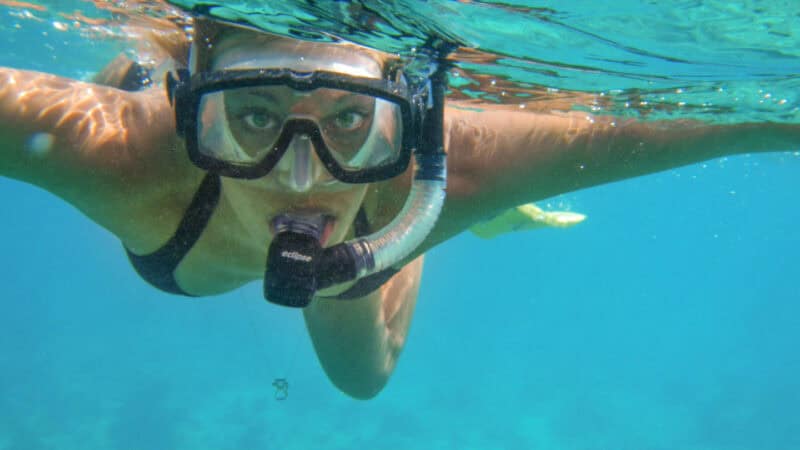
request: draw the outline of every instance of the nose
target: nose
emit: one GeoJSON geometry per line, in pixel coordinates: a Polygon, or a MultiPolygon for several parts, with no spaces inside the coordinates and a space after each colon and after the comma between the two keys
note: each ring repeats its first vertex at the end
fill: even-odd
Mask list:
{"type": "Polygon", "coordinates": [[[289,145],[288,149],[279,162],[276,168],[278,172],[278,180],[281,185],[287,188],[291,191],[301,193],[309,191],[315,183],[319,182],[325,175],[326,170],[318,158],[314,149],[313,144],[309,136],[305,134],[299,134],[294,136],[289,145]]]}

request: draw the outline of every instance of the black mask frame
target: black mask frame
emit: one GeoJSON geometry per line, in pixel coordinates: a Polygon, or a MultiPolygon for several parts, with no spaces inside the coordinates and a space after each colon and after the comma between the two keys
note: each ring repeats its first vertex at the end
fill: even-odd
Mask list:
{"type": "Polygon", "coordinates": [[[345,183],[368,183],[386,180],[398,176],[408,168],[411,156],[422,144],[425,115],[431,96],[429,83],[410,86],[398,75],[399,82],[383,79],[364,78],[325,71],[300,72],[283,68],[279,69],[259,69],[225,70],[190,74],[188,70],[182,69],[177,71],[177,79],[170,73],[167,77],[167,93],[175,111],[177,133],[184,138],[189,156],[193,163],[201,169],[226,177],[252,179],[263,177],[271,171],[286,152],[293,137],[298,133],[309,136],[320,160],[333,177],[345,183]],[[197,132],[199,111],[202,96],[227,89],[282,85],[300,91],[309,91],[319,88],[328,88],[347,91],[388,101],[399,106],[403,123],[400,154],[393,162],[371,168],[357,169],[346,169],[338,163],[326,144],[316,123],[307,119],[294,119],[286,122],[272,150],[266,153],[262,160],[254,164],[243,165],[217,159],[203,153],[199,149],[197,132]]]}

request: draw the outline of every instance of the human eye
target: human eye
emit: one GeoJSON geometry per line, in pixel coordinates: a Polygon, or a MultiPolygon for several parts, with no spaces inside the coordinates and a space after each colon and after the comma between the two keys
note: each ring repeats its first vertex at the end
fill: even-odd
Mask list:
{"type": "Polygon", "coordinates": [[[356,110],[346,110],[336,115],[334,119],[333,124],[339,129],[345,131],[352,131],[361,127],[364,123],[366,119],[366,115],[363,113],[356,110]]]}
{"type": "Polygon", "coordinates": [[[279,125],[279,119],[275,115],[264,109],[250,109],[241,112],[238,114],[238,118],[244,125],[247,130],[254,132],[274,131],[279,125]]]}

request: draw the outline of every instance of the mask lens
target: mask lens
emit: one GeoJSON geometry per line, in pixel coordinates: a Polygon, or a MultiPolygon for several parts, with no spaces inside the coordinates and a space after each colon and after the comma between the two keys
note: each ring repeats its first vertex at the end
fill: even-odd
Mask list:
{"type": "MultiPolygon", "coordinates": [[[[298,91],[286,86],[271,85],[228,89],[205,94],[199,103],[197,138],[199,151],[204,155],[226,163],[242,166],[258,165],[270,152],[282,150],[277,148],[278,143],[288,144],[291,139],[280,139],[283,133],[294,131],[284,129],[289,119],[304,119],[312,121],[318,128],[328,153],[342,169],[349,171],[382,166],[396,162],[401,152],[400,139],[402,132],[400,107],[388,101],[365,95],[331,88],[319,88],[309,91],[298,91]]],[[[317,148],[317,152],[325,150],[317,148]]]]}
{"type": "Polygon", "coordinates": [[[323,138],[340,167],[346,170],[354,171],[365,168],[372,168],[394,163],[399,157],[401,152],[402,120],[399,106],[387,101],[366,96],[350,94],[354,103],[371,104],[372,109],[369,115],[364,115],[354,110],[346,110],[336,116],[331,118],[323,124],[323,138]]]}
{"type": "Polygon", "coordinates": [[[273,149],[280,133],[286,112],[280,110],[279,106],[267,96],[259,95],[261,88],[238,88],[208,93],[202,97],[198,114],[198,141],[199,151],[205,155],[224,162],[247,166],[257,164],[273,149]]]}

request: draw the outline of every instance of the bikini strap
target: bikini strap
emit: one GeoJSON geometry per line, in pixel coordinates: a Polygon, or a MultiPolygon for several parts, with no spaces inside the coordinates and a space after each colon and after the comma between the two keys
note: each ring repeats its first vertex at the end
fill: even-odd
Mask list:
{"type": "Polygon", "coordinates": [[[144,279],[154,286],[167,292],[182,295],[190,295],[183,291],[177,283],[174,276],[174,272],[182,260],[197,242],[205,229],[218,203],[221,190],[221,181],[218,175],[206,174],[187,209],[173,236],[160,248],[152,253],[145,255],[136,255],[127,249],[128,256],[133,266],[144,279]]]}

